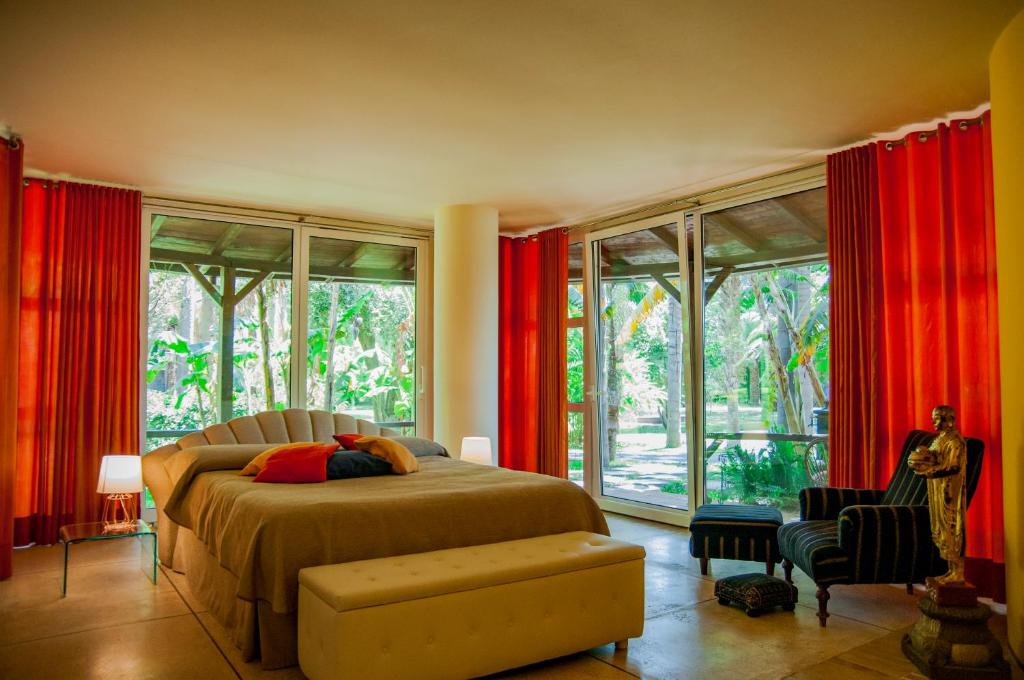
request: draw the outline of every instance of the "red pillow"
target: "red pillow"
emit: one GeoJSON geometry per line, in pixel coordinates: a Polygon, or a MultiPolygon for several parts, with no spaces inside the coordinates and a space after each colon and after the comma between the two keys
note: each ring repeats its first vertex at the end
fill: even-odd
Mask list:
{"type": "Polygon", "coordinates": [[[355,441],[364,437],[366,435],[360,434],[336,434],[332,436],[345,450],[354,451],[361,450],[355,445],[355,441]]]}
{"type": "Polygon", "coordinates": [[[255,477],[254,482],[281,483],[313,483],[326,481],[327,476],[326,461],[338,448],[338,444],[312,444],[306,448],[294,448],[282,450],[270,456],[262,469],[255,477]]]}

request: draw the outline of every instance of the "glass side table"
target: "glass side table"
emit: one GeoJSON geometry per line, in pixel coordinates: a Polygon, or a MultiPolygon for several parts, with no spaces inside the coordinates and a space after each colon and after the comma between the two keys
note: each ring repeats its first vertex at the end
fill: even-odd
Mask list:
{"type": "Polygon", "coordinates": [[[140,561],[142,570],[155,586],[157,582],[157,534],[151,525],[141,519],[135,521],[131,527],[106,530],[104,522],[79,523],[62,526],[59,531],[59,540],[64,546],[64,566],[61,584],[61,597],[65,597],[67,590],[69,549],[72,544],[84,542],[123,538],[138,538],[140,545],[140,561]],[[145,544],[148,536],[149,545],[145,544]]]}

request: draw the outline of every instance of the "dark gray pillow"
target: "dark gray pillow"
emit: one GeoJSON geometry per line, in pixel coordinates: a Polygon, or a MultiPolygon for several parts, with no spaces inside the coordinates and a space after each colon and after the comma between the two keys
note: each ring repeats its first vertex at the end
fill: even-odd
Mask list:
{"type": "Polygon", "coordinates": [[[416,457],[435,456],[451,457],[445,447],[434,441],[424,438],[399,436],[387,438],[402,444],[416,457]]]}
{"type": "Polygon", "coordinates": [[[327,462],[327,480],[387,475],[392,474],[392,466],[390,462],[366,452],[360,451],[339,451],[331,455],[327,462]]]}

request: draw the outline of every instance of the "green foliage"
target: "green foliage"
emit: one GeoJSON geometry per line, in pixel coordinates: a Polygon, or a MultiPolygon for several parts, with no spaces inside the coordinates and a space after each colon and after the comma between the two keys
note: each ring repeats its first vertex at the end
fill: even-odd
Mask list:
{"type": "Polygon", "coordinates": [[[682,481],[674,481],[665,483],[660,486],[660,492],[682,495],[687,495],[688,491],[688,486],[686,482],[682,481]]]}
{"type": "Polygon", "coordinates": [[[749,451],[738,445],[731,446],[721,454],[720,478],[722,482],[722,488],[708,491],[708,497],[716,502],[735,502],[749,504],[771,505],[786,510],[797,509],[799,490],[810,485],[805,469],[803,446],[792,442],[768,442],[766,446],[755,451],[749,451]]]}
{"type": "MultiPolygon", "coordinates": [[[[312,281],[310,285],[308,307],[307,399],[310,407],[322,407],[328,375],[332,373],[332,407],[382,421],[413,420],[415,416],[415,292],[411,286],[312,281]],[[332,296],[338,302],[334,337],[328,337],[332,296]],[[333,366],[326,356],[333,340],[333,366]]],[[[219,380],[220,310],[190,275],[175,271],[150,270],[149,349],[147,360],[147,430],[195,430],[220,420],[219,380]]],[[[289,405],[291,373],[291,282],[269,279],[235,308],[232,415],[252,413],[269,407],[283,409],[289,405]],[[268,380],[273,397],[267,393],[268,380]]],[[[216,269],[206,274],[216,280],[216,269]]]]}

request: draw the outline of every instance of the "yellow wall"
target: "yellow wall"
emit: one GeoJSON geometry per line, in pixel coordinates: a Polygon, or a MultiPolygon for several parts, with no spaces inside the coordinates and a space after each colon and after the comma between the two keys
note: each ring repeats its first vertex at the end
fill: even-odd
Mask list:
{"type": "Polygon", "coordinates": [[[1004,503],[1009,631],[1011,646],[1018,660],[1024,659],[1024,392],[1020,388],[1024,375],[1024,352],[1020,351],[1019,343],[1024,334],[1024,307],[1019,299],[1024,287],[1024,137],[1024,10],[1007,27],[997,41],[990,56],[990,65],[998,282],[1000,295],[999,314],[1000,332],[1004,494],[1004,503]]]}

